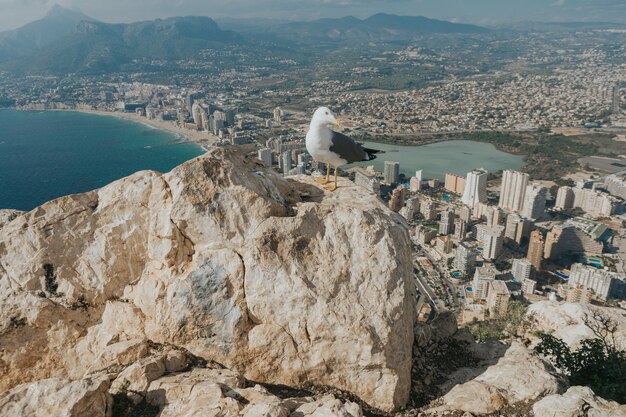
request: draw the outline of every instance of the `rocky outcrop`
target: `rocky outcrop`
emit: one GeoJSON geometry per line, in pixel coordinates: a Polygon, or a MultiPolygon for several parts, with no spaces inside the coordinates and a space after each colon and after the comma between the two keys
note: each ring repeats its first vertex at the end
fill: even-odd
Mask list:
{"type": "Polygon", "coordinates": [[[110,383],[107,375],[100,375],[75,381],[71,381],[53,378],[20,385],[14,388],[0,398],[0,417],[14,417],[18,416],[41,417],[82,417],[86,416],[95,417],[111,417],[112,399],[108,391],[110,383]]]}
{"type": "Polygon", "coordinates": [[[551,395],[544,398],[533,405],[533,412],[536,417],[578,417],[582,416],[595,417],[626,417],[626,406],[617,403],[612,401],[607,401],[596,396],[591,389],[587,387],[576,386],[568,389],[567,392],[561,395],[551,395]]]}
{"type": "Polygon", "coordinates": [[[5,209],[0,209],[0,229],[6,224],[11,221],[13,220],[21,214],[24,212],[22,212],[17,210],[5,209]]]}
{"type": "Polygon", "coordinates": [[[532,318],[533,325],[532,330],[539,330],[551,333],[556,337],[563,340],[570,346],[575,347],[583,340],[596,337],[593,332],[584,322],[585,316],[589,317],[593,317],[594,311],[599,313],[613,320],[619,325],[615,335],[617,346],[626,349],[626,318],[620,309],[587,305],[574,303],[566,303],[554,301],[541,301],[530,306],[527,315],[532,318]]]}
{"type": "MultiPolygon", "coordinates": [[[[564,392],[567,386],[566,382],[556,374],[554,369],[537,355],[519,342],[513,342],[504,355],[496,364],[489,367],[481,374],[468,382],[454,386],[449,392],[440,399],[440,406],[431,411],[436,412],[451,410],[458,410],[479,415],[494,413],[509,405],[533,400],[547,395],[556,394],[564,392]]],[[[451,379],[455,379],[452,374],[451,379]]]]}
{"type": "Polygon", "coordinates": [[[316,397],[301,397],[281,399],[262,386],[258,385],[247,387],[243,378],[232,371],[221,369],[195,369],[191,372],[171,375],[154,381],[148,389],[146,396],[148,402],[161,408],[160,417],[178,417],[194,415],[212,416],[253,417],[263,416],[272,417],[302,417],[306,416],[351,417],[362,417],[362,412],[359,405],[349,401],[343,402],[331,395],[316,397]]]}
{"type": "MultiPolygon", "coordinates": [[[[149,356],[152,343],[183,348],[200,357],[219,362],[250,380],[298,386],[327,385],[352,392],[374,407],[389,411],[408,401],[415,297],[406,224],[365,191],[344,179],[336,193],[329,193],[317,186],[309,176],[287,180],[262,167],[258,161],[222,147],[188,162],[165,175],[145,170],[95,191],[51,201],[6,223],[0,230],[0,295],[4,301],[0,306],[0,392],[22,383],[53,377],[78,380],[102,370],[122,369],[149,356]]],[[[150,378],[138,382],[145,386],[150,378]]]]}

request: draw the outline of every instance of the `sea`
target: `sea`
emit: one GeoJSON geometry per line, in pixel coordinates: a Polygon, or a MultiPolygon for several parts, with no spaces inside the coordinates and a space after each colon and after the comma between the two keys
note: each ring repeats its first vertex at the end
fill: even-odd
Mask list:
{"type": "MultiPolygon", "coordinates": [[[[139,123],[110,116],[104,116],[75,112],[52,112],[0,110],[0,208],[30,210],[45,202],[65,195],[84,192],[95,189],[140,170],[148,169],[166,172],[178,165],[203,153],[198,145],[186,142],[175,134],[139,123]]],[[[423,178],[443,178],[447,172],[463,175],[474,168],[484,168],[490,171],[521,168],[524,162],[522,157],[499,151],[493,145],[471,141],[455,140],[419,146],[399,146],[368,142],[364,143],[367,147],[384,150],[375,161],[360,163],[364,165],[373,164],[377,170],[383,171],[385,160],[400,162],[400,172],[408,177],[413,176],[416,170],[423,170],[423,178]]]]}
{"type": "Polygon", "coordinates": [[[186,142],[178,135],[139,123],[113,117],[73,112],[52,112],[0,110],[0,208],[30,210],[45,202],[65,195],[84,192],[98,188],[138,171],[147,169],[166,172],[183,162],[202,154],[203,150],[198,145],[186,142]]]}

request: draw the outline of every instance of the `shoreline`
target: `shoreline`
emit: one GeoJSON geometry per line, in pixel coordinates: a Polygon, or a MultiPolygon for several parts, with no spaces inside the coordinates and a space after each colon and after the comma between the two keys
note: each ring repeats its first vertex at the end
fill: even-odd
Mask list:
{"type": "Polygon", "coordinates": [[[204,131],[195,131],[182,128],[168,121],[154,120],[150,120],[143,116],[132,113],[116,112],[78,108],[41,109],[43,110],[32,109],[28,109],[13,107],[6,110],[29,111],[66,112],[75,112],[107,117],[114,117],[120,119],[142,124],[144,126],[172,133],[181,139],[181,143],[191,143],[198,146],[205,151],[220,140],[217,136],[204,131]]]}
{"type": "Polygon", "coordinates": [[[209,146],[218,142],[219,138],[207,132],[199,131],[194,131],[177,126],[170,122],[158,120],[150,120],[143,116],[140,116],[134,113],[112,112],[99,110],[79,109],[60,109],[55,111],[71,111],[101,116],[115,117],[119,119],[126,120],[142,124],[149,127],[154,128],[176,134],[182,138],[184,142],[194,143],[205,150],[209,146]]]}

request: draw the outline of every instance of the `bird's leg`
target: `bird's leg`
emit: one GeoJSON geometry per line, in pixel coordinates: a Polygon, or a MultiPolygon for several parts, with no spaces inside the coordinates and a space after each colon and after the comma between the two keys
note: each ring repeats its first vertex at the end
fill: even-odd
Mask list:
{"type": "Polygon", "coordinates": [[[326,177],[323,179],[318,179],[317,181],[322,184],[327,184],[330,180],[330,175],[331,167],[330,163],[327,163],[327,170],[326,177]]]}
{"type": "Polygon", "coordinates": [[[325,186],[326,189],[330,191],[335,191],[337,188],[337,181],[338,169],[339,168],[335,167],[334,176],[334,184],[332,184],[325,186]]]}

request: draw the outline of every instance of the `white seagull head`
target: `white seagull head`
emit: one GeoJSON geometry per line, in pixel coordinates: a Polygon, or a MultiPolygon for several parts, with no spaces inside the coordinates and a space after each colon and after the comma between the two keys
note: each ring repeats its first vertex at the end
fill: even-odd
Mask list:
{"type": "Polygon", "coordinates": [[[312,125],[324,125],[324,126],[332,124],[332,125],[339,126],[340,124],[339,120],[338,120],[330,109],[326,107],[319,107],[314,113],[311,122],[312,125]]]}

